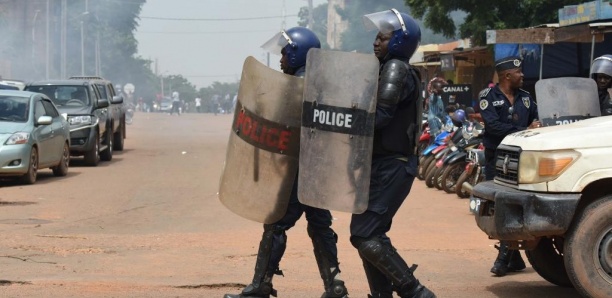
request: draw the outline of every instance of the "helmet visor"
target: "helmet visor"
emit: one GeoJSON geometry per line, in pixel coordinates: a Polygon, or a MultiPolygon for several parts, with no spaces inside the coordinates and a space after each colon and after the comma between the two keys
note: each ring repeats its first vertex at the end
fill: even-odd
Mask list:
{"type": "Polygon", "coordinates": [[[606,75],[612,76],[612,57],[607,55],[605,56],[599,57],[595,59],[592,65],[591,70],[591,76],[592,78],[594,74],[599,73],[608,74],[606,75]]]}
{"type": "Polygon", "coordinates": [[[365,15],[364,14],[363,19],[364,25],[367,31],[377,30],[384,34],[392,32],[396,30],[401,29],[406,30],[405,25],[398,11],[394,9],[384,11],[365,15]]]}
{"type": "Polygon", "coordinates": [[[274,54],[281,55],[281,52],[283,48],[289,44],[292,44],[293,42],[290,37],[286,34],[284,30],[274,35],[271,39],[264,43],[261,47],[262,48],[267,51],[274,54]]]}

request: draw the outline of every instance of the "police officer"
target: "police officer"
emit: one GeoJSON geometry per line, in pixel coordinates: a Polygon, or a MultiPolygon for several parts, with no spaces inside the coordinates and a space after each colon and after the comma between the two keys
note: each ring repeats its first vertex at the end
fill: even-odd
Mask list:
{"type": "MultiPolygon", "coordinates": [[[[257,256],[253,281],[239,295],[227,294],[223,298],[271,297],[269,295],[276,297],[276,291],[273,287],[272,282],[273,274],[283,275],[279,268],[279,264],[285,251],[287,239],[286,231],[295,225],[296,221],[305,213],[308,222],[307,231],[313,243],[315,257],[324,286],[325,291],[321,297],[347,297],[348,293],[343,281],[339,277],[340,270],[337,255],[337,234],[331,229],[332,219],[330,211],[304,205],[299,202],[297,196],[297,176],[291,193],[290,201],[285,216],[274,224],[264,224],[264,229],[257,256]]],[[[280,32],[261,47],[273,52],[281,51],[280,69],[286,74],[304,78],[307,52],[312,48],[320,48],[320,41],[312,31],[304,27],[296,27],[280,32]]]]}
{"type": "Polygon", "coordinates": [[[612,115],[612,101],[611,97],[612,91],[612,55],[607,54],[597,58],[593,62],[591,68],[591,78],[595,80],[597,84],[600,104],[601,116],[612,115]]]}
{"type": "MultiPolygon", "coordinates": [[[[512,56],[495,61],[495,68],[498,76],[499,82],[495,87],[483,89],[480,94],[480,108],[485,127],[483,142],[485,149],[485,180],[492,180],[495,176],[496,149],[506,135],[511,133],[531,128],[541,127],[541,123],[538,120],[537,106],[530,93],[520,88],[523,84],[522,61],[520,57],[512,56]]],[[[507,243],[501,240],[498,255],[490,272],[498,276],[503,276],[510,272],[518,271],[525,269],[525,264],[518,250],[509,250],[507,243]]]]}
{"type": "Polygon", "coordinates": [[[364,16],[366,27],[375,27],[379,31],[373,44],[374,53],[380,62],[380,66],[376,110],[369,200],[367,210],[361,214],[353,214],[350,226],[351,243],[357,250],[362,261],[372,297],[393,297],[393,290],[401,297],[436,297],[433,293],[419,282],[413,274],[415,267],[410,268],[394,247],[386,233],[390,230],[393,217],[409,193],[416,174],[417,163],[416,148],[422,105],[419,88],[421,79],[417,71],[409,65],[409,60],[416,50],[420,41],[420,28],[410,16],[393,9],[364,16]]]}

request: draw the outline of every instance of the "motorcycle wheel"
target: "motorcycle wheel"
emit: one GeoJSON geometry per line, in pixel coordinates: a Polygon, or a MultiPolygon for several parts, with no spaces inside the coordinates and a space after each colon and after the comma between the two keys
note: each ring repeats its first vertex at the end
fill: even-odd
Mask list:
{"type": "Polygon", "coordinates": [[[445,170],[442,174],[441,180],[442,188],[445,192],[450,194],[455,192],[455,188],[462,187],[458,183],[460,177],[464,171],[465,167],[465,162],[460,162],[447,166],[445,170]]]}
{"type": "Polygon", "coordinates": [[[420,180],[424,180],[425,178],[426,172],[427,170],[429,165],[434,158],[434,156],[433,155],[429,155],[427,156],[423,156],[422,155],[421,160],[419,163],[417,174],[417,178],[420,180]]]}
{"type": "Polygon", "coordinates": [[[435,165],[437,160],[434,158],[430,163],[426,171],[425,178],[425,183],[428,188],[432,188],[435,186],[434,183],[434,175],[436,171],[434,171],[438,168],[435,165]]]}
{"type": "Polygon", "coordinates": [[[462,186],[464,182],[468,181],[468,179],[471,175],[467,172],[463,172],[459,178],[457,180],[455,188],[455,192],[459,198],[468,198],[470,197],[470,193],[464,190],[462,186]]]}

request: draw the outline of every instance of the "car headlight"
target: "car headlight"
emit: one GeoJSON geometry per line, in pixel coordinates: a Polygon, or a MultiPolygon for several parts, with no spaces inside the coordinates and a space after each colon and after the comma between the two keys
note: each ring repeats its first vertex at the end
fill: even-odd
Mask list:
{"type": "Polygon", "coordinates": [[[535,151],[523,151],[521,154],[519,164],[519,183],[524,183],[528,184],[552,181],[562,174],[567,168],[581,156],[579,152],[572,150],[562,150],[558,151],[545,151],[541,152],[535,151]]]}
{"type": "Polygon", "coordinates": [[[69,116],[68,119],[69,124],[72,125],[91,124],[92,122],[92,117],[90,116],[69,116]]]}
{"type": "Polygon", "coordinates": [[[27,143],[29,138],[30,134],[26,132],[17,132],[15,133],[9,137],[5,143],[6,145],[23,144],[27,143]]]}

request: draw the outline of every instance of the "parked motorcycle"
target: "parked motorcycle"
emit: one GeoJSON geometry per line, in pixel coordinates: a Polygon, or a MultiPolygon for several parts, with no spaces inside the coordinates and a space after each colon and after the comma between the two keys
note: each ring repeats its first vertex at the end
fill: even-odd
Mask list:
{"type": "Polygon", "coordinates": [[[128,103],[125,116],[125,123],[129,125],[133,123],[133,118],[135,110],[134,106],[128,103]]]}

